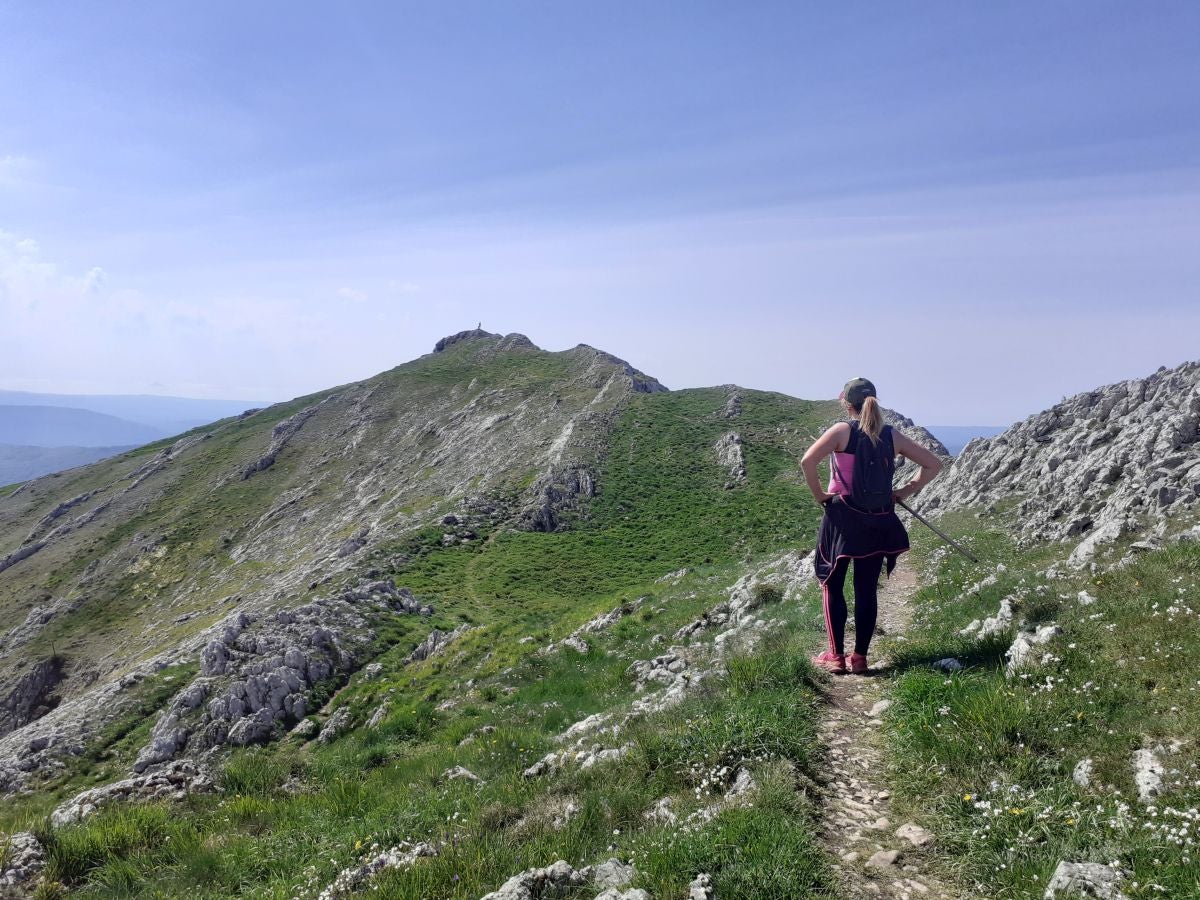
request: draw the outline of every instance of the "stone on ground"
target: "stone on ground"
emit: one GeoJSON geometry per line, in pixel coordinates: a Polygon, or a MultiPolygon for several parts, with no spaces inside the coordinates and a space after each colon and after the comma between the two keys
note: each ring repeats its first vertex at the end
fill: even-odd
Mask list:
{"type": "Polygon", "coordinates": [[[1096,863],[1074,863],[1060,861],[1044,894],[1044,900],[1055,900],[1076,895],[1099,898],[1099,900],[1127,900],[1126,895],[1119,890],[1125,874],[1109,866],[1096,863]]]}

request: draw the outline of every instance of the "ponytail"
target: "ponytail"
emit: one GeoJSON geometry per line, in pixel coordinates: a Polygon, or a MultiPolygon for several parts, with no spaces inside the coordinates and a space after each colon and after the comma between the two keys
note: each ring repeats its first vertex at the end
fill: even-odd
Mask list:
{"type": "Polygon", "coordinates": [[[882,415],[878,402],[874,396],[867,396],[864,400],[860,411],[859,426],[862,432],[866,434],[873,444],[878,443],[884,424],[882,415]]]}

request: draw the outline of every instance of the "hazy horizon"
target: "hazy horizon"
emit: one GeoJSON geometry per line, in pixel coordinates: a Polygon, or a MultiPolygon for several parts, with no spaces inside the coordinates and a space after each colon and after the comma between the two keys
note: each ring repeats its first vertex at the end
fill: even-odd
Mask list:
{"type": "Polygon", "coordinates": [[[289,398],[373,375],[429,351],[438,337],[472,327],[525,334],[550,351],[585,342],[615,354],[674,388],[733,383],[811,398],[832,397],[848,378],[864,374],[878,383],[882,401],[919,421],[1011,423],[1075,393],[1196,358],[1200,245],[1200,6],[1171,2],[1146,11],[1114,3],[806,9],[791,4],[493,5],[360,4],[338,9],[220,2],[194,7],[104,6],[66,17],[38,3],[0,8],[0,76],[23,87],[0,96],[0,388],[40,392],[289,398]]]}

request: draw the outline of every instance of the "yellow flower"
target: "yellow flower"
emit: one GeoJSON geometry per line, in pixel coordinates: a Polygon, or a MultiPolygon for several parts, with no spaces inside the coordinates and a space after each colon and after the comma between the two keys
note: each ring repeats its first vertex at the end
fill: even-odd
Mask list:
{"type": "Polygon", "coordinates": [[[355,846],[354,848],[356,851],[361,849],[363,843],[360,839],[355,842],[355,846]]]}
{"type": "Polygon", "coordinates": [[[1010,813],[1014,815],[1020,815],[1025,811],[1021,808],[1010,808],[1010,813]]]}
{"type": "Polygon", "coordinates": [[[973,795],[968,793],[963,795],[963,800],[966,801],[970,801],[973,799],[973,795]]]}

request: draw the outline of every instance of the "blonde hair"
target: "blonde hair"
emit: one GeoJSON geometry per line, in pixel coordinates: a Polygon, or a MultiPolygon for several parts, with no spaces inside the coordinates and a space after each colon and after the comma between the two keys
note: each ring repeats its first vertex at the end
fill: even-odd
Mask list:
{"type": "Polygon", "coordinates": [[[859,411],[859,422],[860,430],[870,439],[873,444],[878,443],[884,424],[883,418],[879,404],[874,396],[868,396],[864,400],[859,411]]]}

